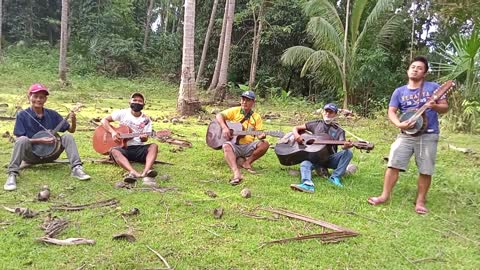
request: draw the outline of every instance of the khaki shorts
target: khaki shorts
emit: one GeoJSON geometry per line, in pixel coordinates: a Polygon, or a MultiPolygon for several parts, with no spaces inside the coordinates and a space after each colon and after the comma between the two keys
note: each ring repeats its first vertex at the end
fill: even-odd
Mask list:
{"type": "Polygon", "coordinates": [[[415,155],[415,160],[419,174],[429,175],[433,175],[434,171],[437,150],[437,146],[439,138],[439,134],[425,134],[415,137],[403,134],[399,134],[395,142],[391,146],[389,157],[388,167],[398,169],[401,171],[405,171],[407,169],[409,161],[412,155],[415,155]]]}
{"type": "Polygon", "coordinates": [[[225,145],[227,144],[231,146],[232,146],[233,149],[236,156],[237,157],[246,157],[250,156],[257,147],[258,143],[262,142],[260,141],[254,141],[254,142],[246,144],[236,144],[231,142],[227,142],[223,144],[225,145]]]}

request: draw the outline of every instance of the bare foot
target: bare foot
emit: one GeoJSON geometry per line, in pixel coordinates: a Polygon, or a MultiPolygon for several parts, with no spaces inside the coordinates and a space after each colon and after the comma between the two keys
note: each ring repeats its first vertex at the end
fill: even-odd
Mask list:
{"type": "Polygon", "coordinates": [[[423,215],[428,213],[428,209],[425,207],[425,203],[423,202],[418,202],[417,200],[415,207],[415,212],[418,214],[423,215]]]}
{"type": "Polygon", "coordinates": [[[368,203],[375,206],[381,204],[385,203],[387,200],[387,199],[380,197],[371,197],[367,199],[368,203]]]}

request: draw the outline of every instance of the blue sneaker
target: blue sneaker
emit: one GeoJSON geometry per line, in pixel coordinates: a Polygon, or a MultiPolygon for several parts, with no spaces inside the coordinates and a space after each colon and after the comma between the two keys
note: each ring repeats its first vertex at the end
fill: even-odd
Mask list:
{"type": "Polygon", "coordinates": [[[301,183],[303,184],[291,184],[290,187],[293,190],[304,192],[310,193],[314,193],[314,186],[308,185],[301,183]]]}
{"type": "Polygon", "coordinates": [[[340,178],[332,176],[328,178],[328,181],[335,185],[335,186],[339,187],[343,187],[343,185],[340,180],[340,178]]]}

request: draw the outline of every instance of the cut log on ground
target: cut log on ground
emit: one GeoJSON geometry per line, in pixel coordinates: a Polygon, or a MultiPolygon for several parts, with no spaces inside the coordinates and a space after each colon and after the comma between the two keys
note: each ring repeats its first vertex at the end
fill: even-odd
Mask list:
{"type": "Polygon", "coordinates": [[[299,241],[311,239],[319,239],[324,243],[336,243],[345,240],[345,238],[354,237],[358,235],[358,234],[353,233],[349,232],[327,232],[329,233],[325,233],[306,235],[297,237],[275,240],[263,243],[263,245],[265,245],[277,243],[284,243],[292,241],[299,241]]]}

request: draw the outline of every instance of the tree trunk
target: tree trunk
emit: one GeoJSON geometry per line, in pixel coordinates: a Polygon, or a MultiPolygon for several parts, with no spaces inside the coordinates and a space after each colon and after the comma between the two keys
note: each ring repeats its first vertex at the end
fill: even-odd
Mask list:
{"type": "Polygon", "coordinates": [[[61,26],[60,47],[59,70],[59,76],[60,82],[63,86],[67,84],[67,57],[68,35],[68,22],[69,0],[62,0],[61,19],[61,26]]]}
{"type": "Polygon", "coordinates": [[[225,32],[225,38],[222,59],[221,65],[218,82],[215,92],[214,98],[218,101],[223,101],[225,97],[226,93],[227,79],[229,62],[229,58],[231,42],[234,14],[235,4],[235,0],[229,0],[228,6],[228,10],[227,21],[225,32]]]}
{"type": "Polygon", "coordinates": [[[264,16],[265,0],[261,4],[258,16],[258,20],[257,20],[255,20],[255,11],[253,15],[254,17],[254,36],[253,43],[251,64],[249,82],[249,89],[253,90],[255,81],[256,73],[257,68],[258,54],[261,38],[262,29],[264,16]],[[258,28],[257,26],[257,22],[258,21],[258,28]]]}
{"type": "Polygon", "coordinates": [[[229,0],[226,0],[225,2],[224,19],[223,17],[222,28],[219,43],[217,55],[217,59],[211,83],[208,90],[210,91],[216,88],[217,86],[220,71],[223,53],[225,38],[225,33],[227,21],[227,17],[229,4],[229,0]]]}
{"type": "Polygon", "coordinates": [[[0,0],[0,64],[3,60],[3,56],[2,43],[2,30],[3,14],[3,0],[0,0]]]}
{"type": "Polygon", "coordinates": [[[348,104],[348,97],[347,74],[346,66],[348,37],[349,18],[350,0],[347,0],[346,14],[345,21],[344,41],[343,48],[344,46],[344,51],[342,67],[342,84],[344,97],[343,104],[343,108],[347,110],[348,104]]]}
{"type": "Polygon", "coordinates": [[[173,13],[174,13],[172,17],[173,18],[172,22],[172,26],[171,31],[172,34],[175,33],[179,19],[177,18],[178,14],[178,7],[174,7],[173,9],[174,9],[173,13]]]}
{"type": "Polygon", "coordinates": [[[163,20],[164,26],[163,24],[164,28],[164,32],[167,33],[168,29],[168,23],[169,13],[168,15],[169,11],[169,7],[170,6],[166,5],[164,7],[164,22],[163,20]]]}
{"type": "Polygon", "coordinates": [[[148,36],[150,31],[151,23],[152,12],[154,3],[154,0],[149,0],[149,4],[147,10],[146,20],[145,25],[144,40],[142,50],[143,48],[143,52],[145,52],[147,48],[148,36]]]}
{"type": "Polygon", "coordinates": [[[195,80],[194,63],[194,39],[195,17],[195,0],[185,0],[185,7],[183,29],[183,46],[182,67],[181,82],[179,91],[179,95],[177,103],[177,111],[182,115],[194,115],[200,108],[200,103],[198,99],[195,80]]]}
{"type": "Polygon", "coordinates": [[[199,68],[196,81],[197,86],[202,79],[202,78],[205,65],[207,52],[211,34],[212,33],[214,24],[216,11],[218,3],[218,0],[214,0],[208,27],[203,47],[199,68]]]}

